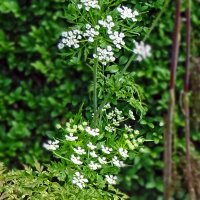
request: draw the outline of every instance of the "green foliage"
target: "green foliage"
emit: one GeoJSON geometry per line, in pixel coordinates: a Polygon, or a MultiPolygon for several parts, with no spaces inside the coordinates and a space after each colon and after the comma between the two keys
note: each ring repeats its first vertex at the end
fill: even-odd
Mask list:
{"type": "Polygon", "coordinates": [[[65,169],[58,168],[58,164],[54,170],[52,170],[52,167],[45,170],[42,166],[37,163],[35,165],[36,171],[26,166],[24,170],[13,170],[8,172],[1,163],[0,166],[0,198],[9,200],[20,199],[41,200],[45,199],[54,200],[78,200],[76,199],[85,200],[89,199],[94,200],[107,200],[112,199],[116,200],[123,199],[127,199],[126,195],[112,188],[110,193],[104,191],[100,189],[97,189],[93,187],[88,188],[84,190],[81,190],[74,186],[66,183],[64,178],[58,181],[58,176],[56,175],[61,173],[66,174],[65,169]],[[115,192],[116,194],[111,193],[115,192]]]}
{"type": "Polygon", "coordinates": [[[79,71],[83,68],[69,65],[67,61],[63,61],[57,53],[57,43],[59,35],[66,22],[62,18],[62,12],[65,5],[63,0],[41,1],[32,1],[2,0],[0,4],[0,22],[1,26],[0,35],[0,65],[1,69],[0,76],[0,160],[4,161],[12,166],[19,166],[19,163],[33,163],[33,158],[36,157],[41,160],[47,161],[49,157],[45,154],[41,148],[42,141],[47,137],[53,137],[55,133],[55,123],[70,115],[70,112],[77,108],[82,101],[86,101],[84,97],[87,90],[84,86],[84,82],[90,78],[86,73],[82,75],[79,71]],[[80,96],[76,95],[78,92],[80,96]]]}

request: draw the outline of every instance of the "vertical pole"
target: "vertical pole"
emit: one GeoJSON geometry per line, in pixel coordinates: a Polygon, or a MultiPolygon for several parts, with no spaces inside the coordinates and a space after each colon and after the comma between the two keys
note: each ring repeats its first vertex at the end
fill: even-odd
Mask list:
{"type": "Polygon", "coordinates": [[[184,107],[185,127],[185,131],[186,149],[186,173],[187,179],[188,189],[190,200],[196,200],[195,192],[193,184],[192,170],[191,165],[190,146],[190,118],[189,99],[189,94],[188,96],[189,89],[189,85],[190,61],[190,57],[191,37],[191,28],[190,3],[191,3],[190,0],[187,0],[187,6],[185,14],[186,14],[186,55],[185,70],[184,89],[184,93],[183,97],[184,107]]]}
{"type": "Polygon", "coordinates": [[[167,119],[166,124],[166,129],[164,135],[164,165],[165,163],[164,172],[164,200],[169,200],[171,195],[171,191],[172,173],[172,142],[173,122],[174,115],[175,99],[175,90],[176,72],[178,60],[180,35],[180,18],[181,0],[176,0],[176,8],[175,23],[173,41],[172,53],[171,62],[171,66],[170,87],[170,98],[169,102],[167,119]]]}

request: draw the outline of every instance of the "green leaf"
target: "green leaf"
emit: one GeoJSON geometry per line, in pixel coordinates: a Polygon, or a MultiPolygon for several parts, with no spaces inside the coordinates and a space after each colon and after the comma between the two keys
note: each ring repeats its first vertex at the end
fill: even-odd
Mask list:
{"type": "Polygon", "coordinates": [[[119,67],[116,65],[113,65],[106,67],[106,71],[111,73],[115,73],[119,71],[119,67]]]}

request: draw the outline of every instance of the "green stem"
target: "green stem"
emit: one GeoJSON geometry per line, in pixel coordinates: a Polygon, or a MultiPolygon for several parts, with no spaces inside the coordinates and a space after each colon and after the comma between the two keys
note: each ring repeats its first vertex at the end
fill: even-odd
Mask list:
{"type": "MultiPolygon", "coordinates": [[[[148,38],[150,34],[153,30],[155,28],[164,12],[167,8],[170,1],[168,0],[167,0],[164,5],[163,8],[157,16],[155,20],[153,21],[152,25],[149,29],[148,33],[145,36],[143,40],[144,41],[148,38]]],[[[111,96],[111,94],[107,94],[103,101],[99,107],[96,113],[96,119],[100,113],[101,115],[101,112],[103,108],[106,104],[111,96]]],[[[134,53],[129,59],[129,60],[125,66],[122,70],[120,74],[121,74],[121,78],[131,64],[135,58],[135,57],[134,53]]],[[[94,124],[94,119],[93,122],[94,124]]]]}
{"type": "Polygon", "coordinates": [[[94,83],[92,84],[94,85],[93,90],[93,99],[94,115],[93,122],[93,126],[96,127],[97,119],[97,74],[98,66],[98,62],[96,59],[95,61],[93,75],[93,79],[94,83]]]}

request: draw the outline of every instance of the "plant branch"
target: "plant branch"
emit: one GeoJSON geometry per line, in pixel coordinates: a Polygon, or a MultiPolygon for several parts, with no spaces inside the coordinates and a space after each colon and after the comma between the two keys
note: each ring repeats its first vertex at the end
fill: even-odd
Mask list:
{"type": "Polygon", "coordinates": [[[184,89],[183,101],[184,103],[184,114],[183,112],[185,119],[185,130],[186,150],[186,174],[188,186],[189,196],[190,196],[190,200],[196,200],[195,190],[194,189],[193,182],[192,169],[191,165],[190,146],[190,118],[189,99],[189,93],[188,95],[189,89],[189,76],[190,68],[190,57],[191,37],[191,18],[190,11],[191,13],[190,2],[191,4],[190,0],[187,0],[187,7],[185,12],[186,18],[186,55],[185,70],[184,89]]]}
{"type": "Polygon", "coordinates": [[[170,87],[170,98],[169,102],[167,118],[166,125],[166,129],[164,135],[164,167],[164,200],[169,200],[171,195],[171,191],[172,171],[172,142],[173,122],[174,115],[175,101],[175,87],[176,71],[177,67],[179,50],[180,42],[179,43],[180,37],[180,16],[181,0],[176,0],[176,6],[175,25],[174,30],[173,45],[172,49],[171,66],[170,87]]]}

